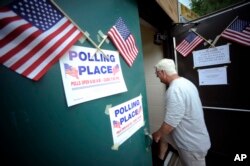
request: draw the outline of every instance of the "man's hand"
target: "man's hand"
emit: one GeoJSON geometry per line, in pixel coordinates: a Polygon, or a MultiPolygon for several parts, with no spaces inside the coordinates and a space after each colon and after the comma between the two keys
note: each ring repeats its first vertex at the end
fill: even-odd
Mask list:
{"type": "Polygon", "coordinates": [[[152,134],[153,138],[156,143],[158,143],[161,138],[162,135],[161,134],[160,130],[158,130],[152,134]]]}
{"type": "Polygon", "coordinates": [[[166,123],[164,122],[158,130],[152,134],[153,138],[156,143],[158,143],[162,136],[163,138],[165,134],[166,135],[170,133],[174,128],[166,123]]]}

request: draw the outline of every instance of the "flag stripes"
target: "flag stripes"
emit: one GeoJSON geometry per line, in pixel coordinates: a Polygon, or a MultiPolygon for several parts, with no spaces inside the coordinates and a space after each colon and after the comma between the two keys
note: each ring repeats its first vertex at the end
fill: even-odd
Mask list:
{"type": "Polygon", "coordinates": [[[176,47],[176,50],[185,57],[197,46],[203,41],[203,38],[202,38],[194,33],[195,32],[190,32],[186,38],[176,47]]]}
{"type": "MultiPolygon", "coordinates": [[[[40,29],[32,24],[28,21],[14,12],[14,11],[7,8],[0,8],[0,24],[2,28],[0,30],[0,63],[22,75],[34,80],[39,80],[47,71],[51,66],[59,60],[59,59],[83,34],[66,17],[59,15],[59,20],[54,23],[51,27],[45,27],[48,29],[44,30],[40,29]]],[[[43,1],[48,7],[47,1],[43,1]]]]}
{"type": "Polygon", "coordinates": [[[222,32],[221,36],[225,38],[242,44],[248,46],[250,46],[250,22],[248,21],[237,19],[231,24],[231,25],[222,32]]]}
{"type": "Polygon", "coordinates": [[[134,37],[133,37],[124,23],[121,18],[119,18],[116,24],[109,30],[108,35],[114,43],[118,50],[121,54],[125,60],[127,64],[131,67],[138,53],[138,50],[136,46],[134,37]]]}

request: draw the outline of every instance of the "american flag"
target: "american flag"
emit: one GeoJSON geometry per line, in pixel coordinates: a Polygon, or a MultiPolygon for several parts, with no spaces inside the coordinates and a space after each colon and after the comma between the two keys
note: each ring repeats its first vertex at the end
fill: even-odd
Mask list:
{"type": "Polygon", "coordinates": [[[69,75],[78,79],[79,78],[78,75],[78,70],[74,67],[73,67],[70,65],[66,63],[64,63],[65,74],[69,75]]]}
{"type": "Polygon", "coordinates": [[[39,80],[49,69],[53,64],[57,62],[62,55],[83,35],[71,21],[67,18],[48,0],[16,0],[7,7],[0,8],[0,63],[22,75],[33,80],[39,80]]]}
{"type": "Polygon", "coordinates": [[[117,72],[119,72],[119,65],[117,64],[113,67],[112,71],[113,75],[116,75],[117,72]]]}
{"type": "Polygon", "coordinates": [[[119,17],[115,25],[108,31],[108,35],[114,43],[118,50],[121,54],[125,60],[127,64],[131,67],[138,53],[138,50],[135,43],[135,39],[125,24],[121,17],[119,17]]]}
{"type": "Polygon", "coordinates": [[[203,41],[203,38],[202,38],[198,35],[193,32],[189,32],[188,36],[176,47],[176,50],[185,57],[197,46],[203,41]]]}
{"type": "Polygon", "coordinates": [[[221,36],[223,37],[231,40],[242,44],[248,46],[250,46],[250,22],[248,21],[243,20],[239,19],[236,19],[231,25],[222,32],[221,36]]]}
{"type": "Polygon", "coordinates": [[[113,127],[116,128],[120,128],[120,122],[118,121],[113,120],[113,127]]]}

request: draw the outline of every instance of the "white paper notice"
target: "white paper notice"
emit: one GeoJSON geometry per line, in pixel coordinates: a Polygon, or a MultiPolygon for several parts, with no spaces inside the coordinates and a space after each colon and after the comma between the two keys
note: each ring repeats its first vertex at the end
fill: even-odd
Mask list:
{"type": "Polygon", "coordinates": [[[229,49],[229,45],[222,45],[224,46],[219,46],[214,48],[210,48],[197,51],[193,51],[193,59],[194,67],[198,67],[214,65],[221,64],[230,63],[229,49]]]}
{"type": "Polygon", "coordinates": [[[112,130],[113,140],[114,146],[119,146],[131,136],[144,125],[143,108],[142,101],[142,97],[141,95],[128,101],[113,107],[109,109],[110,121],[112,130]]]}
{"type": "Polygon", "coordinates": [[[225,67],[221,67],[206,69],[200,69],[198,70],[199,78],[199,85],[220,85],[227,84],[227,70],[226,72],[227,66],[223,66],[225,67]]]}
{"type": "Polygon", "coordinates": [[[102,50],[107,57],[106,57],[100,52],[96,52],[96,49],[92,48],[77,46],[73,46],[60,60],[60,65],[62,78],[68,106],[70,106],[84,102],[108,96],[128,91],[124,80],[120,63],[119,55],[118,51],[102,50]]]}

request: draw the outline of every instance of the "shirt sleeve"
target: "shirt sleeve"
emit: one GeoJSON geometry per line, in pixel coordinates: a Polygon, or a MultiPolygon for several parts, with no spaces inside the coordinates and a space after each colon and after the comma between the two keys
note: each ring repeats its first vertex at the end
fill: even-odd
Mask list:
{"type": "Polygon", "coordinates": [[[180,122],[185,114],[185,100],[184,95],[181,91],[181,89],[177,88],[171,88],[167,90],[166,95],[166,102],[165,108],[166,112],[164,121],[168,124],[172,126],[172,127],[176,127],[180,122]]]}

